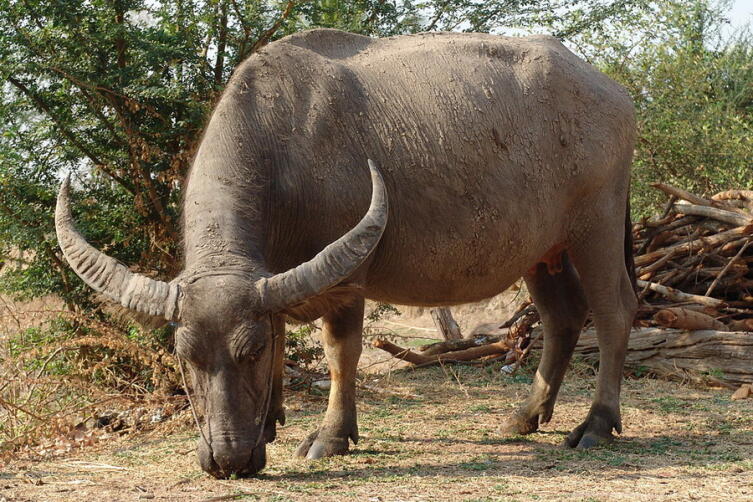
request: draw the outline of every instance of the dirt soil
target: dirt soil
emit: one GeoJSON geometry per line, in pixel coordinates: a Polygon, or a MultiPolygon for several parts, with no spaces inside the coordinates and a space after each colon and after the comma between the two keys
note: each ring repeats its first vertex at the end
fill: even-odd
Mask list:
{"type": "Polygon", "coordinates": [[[208,478],[196,464],[194,446],[198,436],[185,418],[177,426],[92,447],[66,457],[40,461],[17,461],[0,468],[0,501],[125,501],[150,500],[215,501],[223,500],[310,501],[418,501],[441,500],[486,501],[571,500],[576,501],[753,500],[753,400],[731,401],[729,391],[703,390],[676,383],[645,379],[625,381],[623,409],[624,434],[611,446],[584,452],[561,447],[564,435],[586,415],[595,383],[588,367],[578,363],[565,384],[553,421],[541,432],[525,437],[504,438],[496,432],[501,420],[525,396],[531,377],[531,368],[513,376],[502,375],[497,365],[486,368],[454,367],[400,370],[363,377],[359,407],[361,440],[348,456],[305,462],[292,457],[298,441],[317,426],[326,405],[326,396],[300,392],[288,396],[288,424],[280,429],[278,440],[268,447],[268,466],[258,478],[220,481],[208,478]]]}
{"type": "MultiPolygon", "coordinates": [[[[197,434],[187,411],[150,432],[119,437],[56,458],[20,458],[0,467],[0,502],[35,501],[132,501],[147,500],[186,501],[257,500],[272,501],[498,501],[563,500],[572,501],[753,500],[753,400],[730,401],[730,391],[701,389],[679,383],[645,379],[627,379],[623,392],[623,433],[613,445],[584,452],[560,446],[566,434],[586,416],[594,389],[593,368],[577,360],[564,385],[554,419],[539,432],[525,437],[504,437],[497,433],[500,422],[527,394],[536,360],[511,377],[501,372],[499,363],[483,368],[463,366],[407,370],[380,351],[366,349],[361,365],[359,415],[361,440],[348,456],[305,462],[292,457],[298,442],[317,426],[326,407],[326,395],[312,391],[289,392],[286,401],[288,424],[278,429],[278,441],[268,446],[268,466],[257,478],[219,481],[207,477],[197,465],[195,450],[197,434]]],[[[404,308],[402,316],[383,319],[372,326],[375,332],[389,332],[416,337],[402,342],[413,346],[435,336],[428,313],[404,308]]],[[[487,303],[452,309],[465,333],[477,323],[507,319],[520,295],[509,292],[487,303]]]]}

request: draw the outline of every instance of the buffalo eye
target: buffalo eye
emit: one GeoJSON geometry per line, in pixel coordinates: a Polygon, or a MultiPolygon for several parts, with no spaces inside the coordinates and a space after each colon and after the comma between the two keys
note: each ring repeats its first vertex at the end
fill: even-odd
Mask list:
{"type": "Polygon", "coordinates": [[[236,361],[240,363],[257,359],[266,345],[266,340],[262,333],[250,329],[242,328],[236,332],[231,341],[232,352],[236,361]]]}
{"type": "Polygon", "coordinates": [[[204,353],[198,345],[198,338],[189,331],[186,327],[181,327],[176,331],[175,342],[175,350],[178,357],[189,362],[195,366],[202,366],[202,356],[204,353]]]}

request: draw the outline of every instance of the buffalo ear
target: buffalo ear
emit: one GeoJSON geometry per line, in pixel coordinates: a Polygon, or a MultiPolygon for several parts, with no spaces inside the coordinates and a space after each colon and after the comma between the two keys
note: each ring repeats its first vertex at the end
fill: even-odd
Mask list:
{"type": "Polygon", "coordinates": [[[340,284],[329,289],[325,293],[309,298],[303,302],[287,308],[282,312],[288,318],[293,320],[293,323],[307,323],[315,321],[327,313],[336,311],[350,305],[358,298],[363,297],[363,287],[352,283],[340,284]]]}

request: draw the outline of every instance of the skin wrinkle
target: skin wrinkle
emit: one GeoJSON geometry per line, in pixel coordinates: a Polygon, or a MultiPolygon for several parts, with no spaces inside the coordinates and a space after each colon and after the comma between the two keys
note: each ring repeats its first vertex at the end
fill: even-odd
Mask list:
{"type": "Polygon", "coordinates": [[[263,349],[266,341],[257,334],[249,333],[249,330],[241,328],[235,334],[231,336],[230,345],[233,356],[236,363],[251,363],[258,355],[259,351],[263,349]]]}
{"type": "Polygon", "coordinates": [[[206,349],[206,338],[199,335],[194,334],[186,328],[180,328],[176,333],[176,352],[181,358],[191,362],[192,367],[199,367],[204,368],[202,354],[206,349]]]}

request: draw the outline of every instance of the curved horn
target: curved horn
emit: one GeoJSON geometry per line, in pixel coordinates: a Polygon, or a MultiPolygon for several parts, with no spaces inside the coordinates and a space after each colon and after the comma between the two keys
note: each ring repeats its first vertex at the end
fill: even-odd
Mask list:
{"type": "Polygon", "coordinates": [[[78,276],[88,285],[129,309],[154,316],[160,316],[170,321],[177,320],[178,311],[177,304],[180,290],[178,285],[155,280],[130,272],[125,265],[92,247],[75,228],[71,212],[69,198],[70,177],[66,177],[62,184],[58,195],[55,216],[55,223],[57,238],[65,258],[78,276]]]}
{"type": "Polygon", "coordinates": [[[256,284],[261,300],[262,309],[271,311],[280,310],[304,301],[339,283],[353,273],[368,257],[376,247],[385,229],[388,217],[388,203],[386,190],[382,177],[373,161],[369,159],[368,164],[371,172],[372,188],[372,197],[369,210],[357,225],[336,241],[328,245],[312,259],[292,269],[269,278],[260,279],[256,284]]]}

